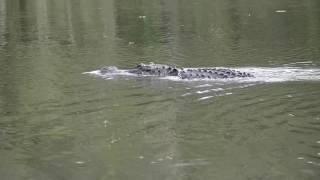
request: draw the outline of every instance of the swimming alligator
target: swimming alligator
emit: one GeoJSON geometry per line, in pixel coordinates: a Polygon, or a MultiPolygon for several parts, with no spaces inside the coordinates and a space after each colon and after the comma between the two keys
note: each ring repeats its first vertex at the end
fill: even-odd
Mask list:
{"type": "MultiPolygon", "coordinates": [[[[155,63],[146,64],[140,63],[142,64],[138,64],[135,68],[126,70],[125,72],[140,75],[147,75],[164,77],[167,76],[176,76],[182,79],[212,79],[233,78],[239,78],[254,77],[252,74],[245,72],[238,71],[230,69],[222,68],[185,68],[167,65],[161,64],[153,64],[155,63]]],[[[107,66],[109,67],[104,67],[99,70],[103,74],[110,73],[114,73],[118,71],[117,67],[111,66],[107,66]]]]}

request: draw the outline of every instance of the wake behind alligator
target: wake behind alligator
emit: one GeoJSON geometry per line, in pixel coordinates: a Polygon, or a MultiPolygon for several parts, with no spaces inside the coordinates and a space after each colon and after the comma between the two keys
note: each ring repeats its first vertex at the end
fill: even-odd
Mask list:
{"type": "MultiPolygon", "coordinates": [[[[135,68],[126,70],[121,70],[125,72],[142,76],[154,76],[165,77],[172,76],[177,77],[181,79],[216,79],[237,78],[251,78],[255,77],[252,74],[231,69],[223,68],[185,68],[167,65],[161,64],[153,64],[155,63],[146,64],[140,63],[135,68]]],[[[104,67],[104,68],[100,69],[100,73],[105,74],[116,73],[120,71],[114,66],[104,67]]]]}

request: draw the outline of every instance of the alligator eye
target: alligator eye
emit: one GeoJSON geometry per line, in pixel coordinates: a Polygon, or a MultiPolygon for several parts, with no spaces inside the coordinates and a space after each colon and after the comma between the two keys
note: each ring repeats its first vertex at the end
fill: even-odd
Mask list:
{"type": "Polygon", "coordinates": [[[179,72],[178,71],[177,69],[174,69],[170,72],[168,73],[173,76],[177,76],[179,72]]]}

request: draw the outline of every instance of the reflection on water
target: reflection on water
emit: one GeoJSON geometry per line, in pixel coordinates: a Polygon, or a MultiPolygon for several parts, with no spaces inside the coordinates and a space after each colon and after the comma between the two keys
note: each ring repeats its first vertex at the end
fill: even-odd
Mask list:
{"type": "Polygon", "coordinates": [[[36,0],[0,0],[0,179],[290,179],[319,179],[320,147],[319,138],[320,122],[319,66],[320,52],[319,17],[320,3],[316,0],[251,1],[237,0],[192,0],[157,1],[153,0],[127,1],[122,0],[62,1],[36,0]],[[188,67],[264,67],[244,69],[271,75],[263,77],[266,81],[244,82],[206,82],[202,81],[186,82],[155,78],[115,78],[111,81],[81,74],[103,66],[113,65],[123,68],[131,67],[138,63],[151,61],[188,67]]]}

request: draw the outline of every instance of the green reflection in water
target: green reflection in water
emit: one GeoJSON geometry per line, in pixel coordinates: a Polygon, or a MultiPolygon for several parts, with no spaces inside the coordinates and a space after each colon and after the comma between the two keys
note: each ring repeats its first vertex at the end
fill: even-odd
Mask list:
{"type": "Polygon", "coordinates": [[[319,175],[319,109],[319,82],[300,82],[269,84],[260,84],[244,88],[234,84],[228,85],[212,84],[212,88],[230,89],[217,94],[207,94],[215,97],[206,101],[198,101],[201,95],[194,92],[205,91],[208,87],[199,88],[197,84],[151,79],[117,79],[110,81],[86,76],[80,73],[106,65],[116,65],[120,67],[130,67],[137,63],[150,61],[188,66],[280,66],[284,64],[307,61],[306,66],[319,67],[319,14],[320,4],[317,0],[305,1],[246,1],[242,0],[214,1],[204,0],[200,1],[180,0],[173,1],[77,0],[58,1],[40,0],[31,1],[21,0],[0,0],[0,174],[3,179],[281,179],[317,179],[319,175]],[[188,93],[194,93],[189,96],[181,96],[188,93]]]}

